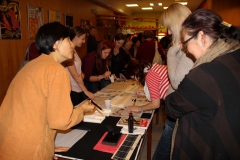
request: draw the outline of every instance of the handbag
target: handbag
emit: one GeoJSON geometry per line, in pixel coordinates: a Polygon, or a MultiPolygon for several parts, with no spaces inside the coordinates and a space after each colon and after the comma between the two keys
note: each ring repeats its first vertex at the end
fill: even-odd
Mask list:
{"type": "Polygon", "coordinates": [[[153,63],[152,61],[153,65],[154,63],[161,64],[163,63],[162,60],[161,56],[158,51],[158,43],[159,42],[155,41],[155,55],[153,59],[153,63]]]}

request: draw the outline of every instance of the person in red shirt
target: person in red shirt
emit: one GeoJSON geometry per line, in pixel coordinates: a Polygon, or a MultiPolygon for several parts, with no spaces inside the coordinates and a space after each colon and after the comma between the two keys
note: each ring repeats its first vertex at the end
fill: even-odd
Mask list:
{"type": "Polygon", "coordinates": [[[138,91],[135,93],[139,96],[145,96],[151,101],[147,104],[142,106],[133,105],[135,106],[128,106],[129,111],[136,112],[142,112],[148,110],[153,110],[159,108],[161,99],[165,99],[169,85],[170,85],[169,79],[168,77],[167,66],[163,65],[156,64],[156,63],[152,65],[152,64],[145,61],[143,61],[133,60],[128,63],[127,74],[130,77],[135,79],[141,83],[144,87],[144,92],[142,91],[138,91]]]}
{"type": "MultiPolygon", "coordinates": [[[[136,57],[137,60],[141,60],[148,61],[150,63],[154,62],[153,61],[153,59],[155,55],[155,40],[153,39],[154,35],[152,31],[148,30],[147,30],[145,31],[144,31],[143,35],[145,40],[141,43],[139,47],[137,52],[136,57]]],[[[161,56],[161,57],[164,62],[166,58],[164,53],[160,44],[158,42],[158,51],[161,56]]]]}

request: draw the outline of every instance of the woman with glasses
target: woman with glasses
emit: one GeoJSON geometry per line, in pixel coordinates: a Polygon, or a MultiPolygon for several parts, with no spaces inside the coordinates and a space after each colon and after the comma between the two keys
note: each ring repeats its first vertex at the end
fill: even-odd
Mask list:
{"type": "MultiPolygon", "coordinates": [[[[173,44],[169,49],[167,53],[167,58],[168,74],[170,81],[170,86],[169,86],[167,95],[171,93],[178,88],[178,86],[186,74],[188,74],[189,70],[191,69],[193,65],[193,61],[188,57],[184,51],[182,51],[181,36],[180,32],[181,30],[181,25],[184,20],[191,14],[191,12],[187,7],[182,5],[178,3],[173,3],[175,4],[170,5],[167,10],[163,12],[161,17],[161,21],[164,26],[168,28],[168,34],[173,36],[172,37],[172,44],[173,44]]],[[[156,160],[160,159],[163,160],[168,160],[170,159],[170,155],[172,135],[174,129],[175,123],[175,119],[168,116],[167,117],[164,130],[154,154],[153,159],[156,160]]]]}
{"type": "MultiPolygon", "coordinates": [[[[86,89],[86,88],[83,82],[83,74],[81,69],[82,63],[80,58],[77,53],[75,49],[74,50],[74,55],[73,60],[69,61],[67,64],[67,69],[69,72],[71,83],[71,99],[74,106],[75,106],[80,103],[87,98],[86,97],[86,96],[92,99],[94,98],[94,94],[86,89]]],[[[78,26],[77,26],[70,30],[70,39],[73,43],[75,48],[76,47],[81,47],[84,42],[85,44],[86,33],[84,29],[78,26]]]]}
{"type": "Polygon", "coordinates": [[[175,137],[175,140],[172,157],[174,159],[240,159],[240,104],[240,41],[240,29],[223,21],[221,17],[213,11],[206,9],[200,9],[191,14],[182,24],[182,34],[184,43],[187,47],[188,52],[192,54],[196,59],[192,70],[185,77],[176,91],[168,95],[165,100],[166,104],[166,111],[169,116],[180,119],[175,137]]]}

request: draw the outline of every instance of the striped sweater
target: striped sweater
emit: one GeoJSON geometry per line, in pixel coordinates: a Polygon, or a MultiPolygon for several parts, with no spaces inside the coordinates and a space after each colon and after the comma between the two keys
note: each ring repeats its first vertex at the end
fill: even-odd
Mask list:
{"type": "Polygon", "coordinates": [[[164,65],[154,64],[147,74],[146,77],[146,82],[150,93],[151,99],[152,100],[160,99],[164,99],[166,95],[169,85],[169,81],[168,77],[167,66],[164,65]]]}
{"type": "Polygon", "coordinates": [[[191,70],[187,76],[183,80],[176,91],[166,97],[166,111],[168,115],[179,119],[179,124],[174,145],[173,155],[173,159],[177,159],[188,160],[192,159],[196,160],[201,159],[207,160],[210,159],[240,159],[240,49],[233,52],[216,58],[211,62],[203,64],[191,70]]]}

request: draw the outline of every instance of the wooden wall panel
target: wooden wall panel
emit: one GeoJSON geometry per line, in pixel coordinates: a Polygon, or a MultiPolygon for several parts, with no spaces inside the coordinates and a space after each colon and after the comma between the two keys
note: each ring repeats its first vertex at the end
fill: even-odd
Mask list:
{"type": "Polygon", "coordinates": [[[212,0],[212,10],[213,10],[219,14],[223,19],[223,20],[236,26],[240,26],[240,17],[239,19],[240,11],[240,0],[212,0]]]}
{"type": "MultiPolygon", "coordinates": [[[[74,25],[80,25],[80,19],[86,19],[91,21],[94,26],[96,24],[95,15],[91,12],[93,8],[94,9],[98,10],[98,14],[102,14],[113,15],[113,11],[100,6],[87,0],[37,0],[39,1],[33,0],[17,0],[20,4],[21,21],[22,39],[20,40],[0,40],[0,65],[1,63],[0,72],[1,76],[0,77],[0,105],[4,97],[8,87],[13,78],[17,73],[22,62],[25,52],[27,46],[32,40],[28,40],[27,27],[27,4],[43,7],[44,11],[44,23],[48,23],[48,9],[59,11],[61,12],[62,24],[64,24],[64,13],[70,14],[74,14],[74,25]]],[[[78,49],[80,57],[84,56],[86,52],[86,46],[84,45],[79,49],[78,49]]],[[[98,39],[103,39],[102,35],[105,35],[100,32],[98,39]]]]}

